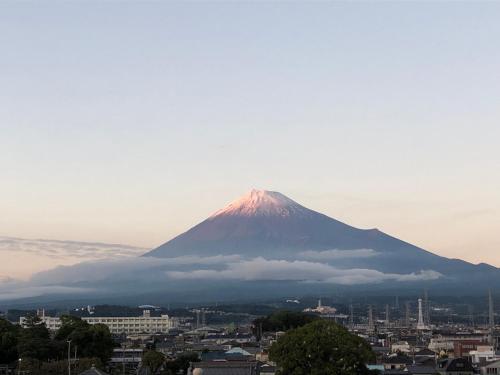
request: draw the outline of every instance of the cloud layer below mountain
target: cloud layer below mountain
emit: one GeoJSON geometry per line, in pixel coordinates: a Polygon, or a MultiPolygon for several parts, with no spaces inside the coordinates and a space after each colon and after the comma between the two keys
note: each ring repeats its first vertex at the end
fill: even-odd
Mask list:
{"type": "Polygon", "coordinates": [[[145,252],[146,249],[126,245],[88,242],[69,241],[34,239],[28,239],[0,236],[0,259],[2,263],[0,270],[0,283],[3,278],[11,278],[28,280],[30,276],[39,271],[46,270],[62,265],[71,265],[86,261],[90,261],[115,258],[116,257],[126,257],[137,256],[145,252]]]}
{"type": "Polygon", "coordinates": [[[0,280],[0,299],[4,300],[46,294],[76,294],[97,292],[102,293],[111,292],[116,287],[150,290],[164,286],[181,285],[189,281],[197,282],[202,280],[213,281],[219,280],[250,281],[264,280],[271,281],[287,281],[313,283],[331,283],[349,285],[388,282],[408,282],[430,280],[435,280],[443,276],[434,270],[423,270],[410,274],[385,273],[370,269],[340,269],[328,264],[315,261],[267,259],[259,257],[249,259],[236,255],[218,255],[220,256],[200,257],[187,256],[172,258],[132,257],[123,257],[94,261],[88,261],[69,266],[61,266],[54,269],[37,273],[28,281],[16,281],[9,279],[0,280]]]}
{"type": "Polygon", "coordinates": [[[339,269],[327,264],[313,262],[303,261],[269,260],[260,257],[249,260],[244,260],[227,264],[227,268],[220,270],[167,271],[167,275],[171,278],[178,279],[221,279],[244,280],[283,280],[332,283],[350,285],[369,283],[377,283],[387,281],[411,281],[434,280],[442,276],[440,273],[430,270],[423,270],[417,273],[405,274],[391,274],[369,269],[339,269]]]}

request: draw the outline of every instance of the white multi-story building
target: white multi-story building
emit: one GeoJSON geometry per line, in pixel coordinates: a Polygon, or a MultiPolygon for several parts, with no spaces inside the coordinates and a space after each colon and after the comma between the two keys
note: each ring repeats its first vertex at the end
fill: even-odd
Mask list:
{"type": "Polygon", "coordinates": [[[141,333],[168,333],[169,329],[174,328],[173,320],[167,315],[162,315],[158,317],[151,316],[149,310],[144,310],[143,316],[137,317],[84,317],[81,319],[86,321],[90,324],[103,324],[109,327],[110,332],[115,334],[124,333],[128,334],[141,333]]]}
{"type": "MultiPolygon", "coordinates": [[[[50,331],[56,331],[60,328],[62,323],[59,317],[40,316],[41,321],[43,322],[50,331]]],[[[26,317],[20,317],[20,322],[19,322],[21,326],[26,327],[26,317]]]]}
{"type": "MultiPolygon", "coordinates": [[[[61,321],[59,317],[54,317],[46,316],[45,314],[45,310],[37,310],[37,315],[50,331],[57,331],[61,326],[61,321]]],[[[20,325],[23,327],[27,326],[26,325],[25,320],[26,322],[26,317],[22,316],[19,321],[20,325]]]]}
{"type": "MultiPolygon", "coordinates": [[[[90,324],[102,324],[107,325],[111,333],[116,334],[124,333],[128,334],[147,333],[151,334],[158,333],[168,333],[169,329],[174,328],[174,320],[167,315],[162,315],[158,317],[151,316],[149,310],[144,310],[143,315],[138,317],[82,317],[82,319],[90,324]]],[[[57,331],[61,326],[61,321],[59,317],[50,317],[43,314],[39,314],[41,321],[44,322],[48,329],[52,331],[57,331]]],[[[25,326],[25,317],[20,317],[20,325],[25,326]]]]}

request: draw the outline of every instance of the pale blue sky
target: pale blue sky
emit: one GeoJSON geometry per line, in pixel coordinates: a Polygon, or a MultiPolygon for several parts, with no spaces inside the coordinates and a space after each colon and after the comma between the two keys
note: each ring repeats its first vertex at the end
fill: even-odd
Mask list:
{"type": "Polygon", "coordinates": [[[277,190],[307,206],[362,228],[375,227],[440,254],[500,265],[500,47],[500,3],[462,2],[251,3],[97,2],[30,2],[0,1],[0,235],[113,242],[152,247],[179,233],[253,187],[277,190]]]}

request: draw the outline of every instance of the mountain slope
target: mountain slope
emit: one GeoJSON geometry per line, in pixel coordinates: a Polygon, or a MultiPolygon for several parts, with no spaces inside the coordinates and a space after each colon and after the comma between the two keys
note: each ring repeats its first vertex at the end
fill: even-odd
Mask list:
{"type": "Polygon", "coordinates": [[[277,192],[261,190],[253,190],[184,233],[146,254],[153,257],[206,256],[237,254],[247,257],[261,256],[267,259],[284,259],[288,260],[303,259],[315,260],[334,265],[339,268],[365,268],[378,270],[384,272],[417,272],[423,270],[433,270],[446,275],[459,275],[465,272],[493,272],[497,274],[497,269],[487,265],[476,266],[463,261],[444,258],[388,235],[376,229],[364,230],[353,227],[305,207],[277,192]],[[351,250],[369,249],[372,253],[356,253],[351,250]],[[350,251],[351,256],[343,256],[342,251],[350,251]]]}
{"type": "Polygon", "coordinates": [[[232,254],[243,252],[247,255],[269,255],[270,250],[275,255],[283,255],[292,254],[295,250],[312,249],[325,249],[331,246],[332,241],[349,243],[355,241],[361,230],[354,228],[304,207],[279,193],[275,192],[252,190],[251,192],[217,212],[201,223],[147,254],[148,256],[167,257],[189,255],[203,255],[232,254]]]}

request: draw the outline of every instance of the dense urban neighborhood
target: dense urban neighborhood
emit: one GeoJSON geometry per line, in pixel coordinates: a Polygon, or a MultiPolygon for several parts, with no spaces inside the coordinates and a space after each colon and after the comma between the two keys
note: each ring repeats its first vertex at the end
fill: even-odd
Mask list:
{"type": "Polygon", "coordinates": [[[460,304],[441,304],[435,300],[430,301],[427,291],[414,301],[397,297],[390,303],[364,305],[360,303],[329,305],[318,299],[315,305],[296,299],[289,299],[278,304],[246,306],[201,306],[170,309],[147,304],[136,307],[116,306],[87,306],[66,311],[56,310],[6,310],[0,320],[0,375],[85,374],[140,374],[147,375],[162,374],[219,375],[312,374],[463,375],[500,373],[499,328],[495,323],[494,299],[491,294],[485,296],[487,311],[476,311],[470,306],[464,311],[460,304]]]}

